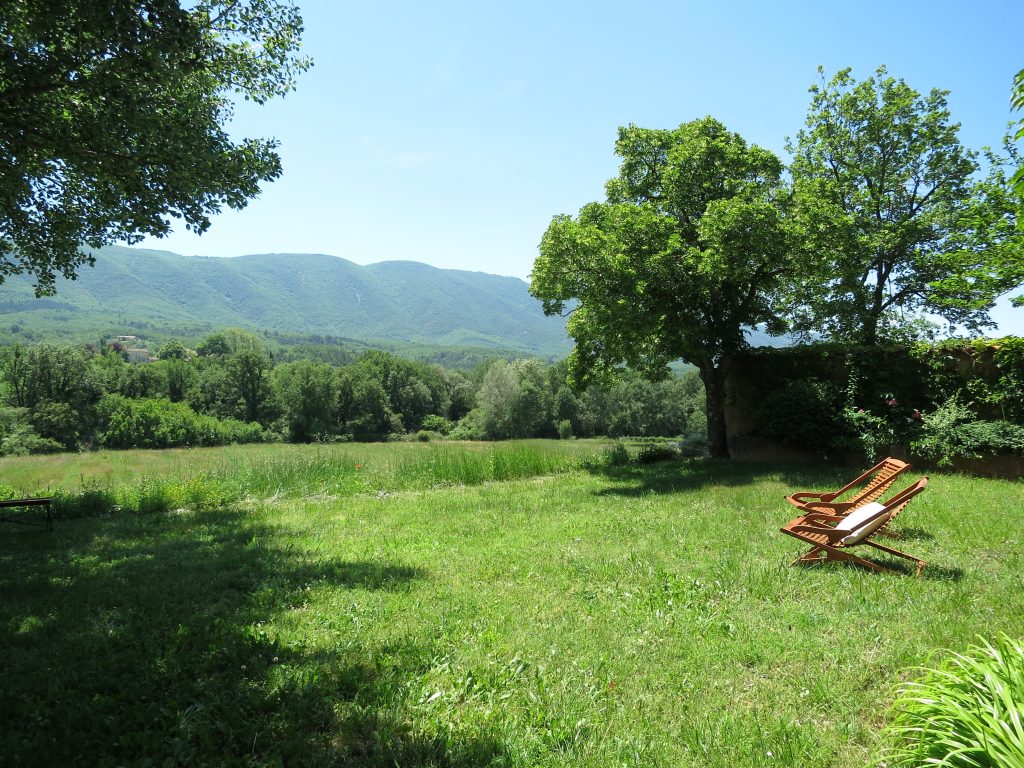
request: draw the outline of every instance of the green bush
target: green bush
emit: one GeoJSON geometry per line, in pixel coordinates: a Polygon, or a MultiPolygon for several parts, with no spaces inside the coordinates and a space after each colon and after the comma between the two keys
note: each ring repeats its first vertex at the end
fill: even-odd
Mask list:
{"type": "Polygon", "coordinates": [[[925,765],[953,768],[1024,768],[1024,645],[1001,633],[993,645],[983,640],[981,645],[971,647],[965,655],[955,654],[936,668],[923,670],[921,679],[903,684],[898,692],[887,731],[894,742],[880,762],[890,768],[909,768],[925,765]]]}
{"type": "Polygon", "coordinates": [[[63,444],[51,438],[40,437],[27,422],[15,425],[5,434],[0,442],[0,451],[3,455],[12,456],[46,453],[56,453],[65,450],[63,444]]]}
{"type": "Polygon", "coordinates": [[[707,456],[708,450],[707,438],[705,433],[692,433],[679,440],[674,442],[681,456],[691,458],[707,456]]]}
{"type": "Polygon", "coordinates": [[[843,429],[841,420],[838,394],[821,381],[796,380],[781,388],[774,390],[765,399],[760,410],[759,431],[764,435],[782,443],[810,450],[822,450],[832,447],[843,429]]]}
{"type": "Polygon", "coordinates": [[[454,440],[481,440],[486,439],[486,432],[483,423],[483,417],[480,409],[474,408],[461,419],[457,423],[449,434],[449,437],[454,440]]]}
{"type": "Polygon", "coordinates": [[[191,446],[211,446],[235,443],[267,442],[267,436],[259,425],[235,420],[220,420],[208,415],[198,414],[185,403],[174,403],[166,399],[131,399],[116,395],[106,395],[100,403],[101,425],[100,441],[107,448],[161,448],[191,446]]]}
{"type": "Polygon", "coordinates": [[[11,486],[4,484],[0,484],[0,500],[8,500],[23,497],[24,495],[11,486]]]}
{"type": "Polygon", "coordinates": [[[609,466],[624,466],[629,463],[630,457],[627,448],[620,442],[615,442],[605,453],[603,457],[604,463],[609,466]]]}
{"type": "Polygon", "coordinates": [[[835,446],[865,456],[870,463],[882,458],[888,453],[891,446],[899,440],[891,423],[885,418],[862,408],[848,408],[843,409],[841,413],[840,424],[836,432],[835,446]]]}
{"type": "Polygon", "coordinates": [[[669,443],[660,444],[646,445],[642,446],[637,455],[636,460],[640,464],[650,464],[679,459],[681,454],[678,448],[675,444],[669,443]]]}
{"type": "Polygon", "coordinates": [[[953,397],[932,412],[923,414],[921,436],[910,445],[912,453],[941,466],[947,466],[957,457],[976,458],[986,455],[1024,453],[1024,427],[1007,421],[993,421],[975,420],[971,409],[961,403],[958,398],[953,397]]]}
{"type": "Polygon", "coordinates": [[[962,424],[956,431],[956,437],[963,447],[966,456],[979,456],[987,454],[1024,454],[1024,426],[1007,421],[976,421],[962,424]]]}
{"type": "Polygon", "coordinates": [[[946,465],[955,457],[1020,451],[1019,425],[1024,424],[1024,340],[1012,337],[1000,339],[950,340],[939,343],[898,344],[863,347],[832,343],[819,343],[792,347],[753,349],[738,358],[733,373],[734,396],[742,403],[763,402],[757,433],[814,450],[837,448],[876,457],[885,454],[893,443],[909,447],[914,454],[946,465]],[[959,403],[954,414],[950,402],[959,403]]]}
{"type": "Polygon", "coordinates": [[[434,414],[431,414],[424,417],[422,421],[422,429],[438,433],[442,435],[448,435],[454,427],[453,423],[448,419],[442,416],[434,414]]]}

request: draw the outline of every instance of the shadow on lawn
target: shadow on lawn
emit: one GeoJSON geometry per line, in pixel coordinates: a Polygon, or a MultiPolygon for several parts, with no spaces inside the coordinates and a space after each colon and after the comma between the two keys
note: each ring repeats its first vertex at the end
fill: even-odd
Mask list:
{"type": "Polygon", "coordinates": [[[606,478],[615,485],[597,491],[599,495],[641,496],[653,493],[666,494],[689,491],[711,486],[742,486],[765,481],[782,482],[791,493],[801,490],[827,490],[841,487],[854,476],[848,468],[836,468],[827,466],[779,465],[738,460],[684,459],[645,465],[630,464],[622,466],[591,466],[589,472],[606,478]]]}
{"type": "MultiPolygon", "coordinates": [[[[957,567],[948,567],[932,563],[928,563],[921,572],[919,578],[930,580],[959,582],[963,577],[965,572],[957,567]]],[[[915,567],[896,558],[885,559],[881,557],[865,556],[865,552],[857,552],[858,555],[871,562],[897,572],[899,575],[915,577],[915,567]]],[[[871,572],[861,566],[847,562],[804,562],[796,563],[794,567],[806,569],[854,569],[871,572]]]]}
{"type": "Polygon", "coordinates": [[[369,561],[317,561],[288,543],[280,531],[255,523],[239,510],[223,510],[192,514],[121,517],[67,524],[54,533],[0,537],[0,666],[5,672],[0,689],[0,743],[6,764],[94,765],[99,764],[390,765],[467,767],[505,761],[502,745],[493,738],[428,737],[412,731],[404,705],[408,679],[429,666],[432,649],[410,645],[385,648],[363,645],[342,617],[323,615],[331,631],[326,651],[324,635],[283,645],[268,629],[269,621],[290,611],[301,612],[311,591],[324,587],[364,590],[400,590],[427,574],[407,566],[369,561]]]}
{"type": "Polygon", "coordinates": [[[930,541],[935,539],[935,536],[926,530],[919,527],[898,527],[882,533],[888,533],[889,537],[897,541],[901,540],[906,541],[930,541]]]}

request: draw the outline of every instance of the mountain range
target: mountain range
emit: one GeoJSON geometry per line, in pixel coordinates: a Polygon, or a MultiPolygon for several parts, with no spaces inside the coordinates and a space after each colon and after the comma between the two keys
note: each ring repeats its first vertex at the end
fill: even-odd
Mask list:
{"type": "Polygon", "coordinates": [[[31,278],[12,277],[0,286],[0,339],[31,341],[49,338],[80,339],[149,330],[151,336],[198,338],[219,328],[234,327],[314,339],[330,338],[366,342],[403,342],[434,346],[482,348],[559,357],[571,350],[563,318],[546,316],[521,279],[476,272],[442,269],[411,261],[390,261],[361,266],[342,258],[320,254],[263,254],[228,258],[188,256],[162,251],[110,246],[95,252],[95,266],[81,268],[75,281],[58,280],[55,297],[34,298],[31,278]]]}

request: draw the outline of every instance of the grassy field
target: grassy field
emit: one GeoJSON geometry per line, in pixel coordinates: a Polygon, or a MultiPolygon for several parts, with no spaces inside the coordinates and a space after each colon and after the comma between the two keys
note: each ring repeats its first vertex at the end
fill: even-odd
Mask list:
{"type": "Polygon", "coordinates": [[[782,495],[796,489],[836,487],[849,471],[694,460],[618,467],[591,458],[602,446],[570,442],[503,446],[345,446],[337,448],[252,447],[207,452],[106,454],[0,461],[5,483],[24,490],[70,484],[64,508],[82,517],[60,520],[56,531],[0,526],[0,756],[9,765],[73,765],[634,766],[862,766],[877,753],[894,682],[942,648],[964,649],[979,633],[1024,636],[1024,487],[1019,483],[939,475],[902,515],[900,548],[929,561],[921,578],[873,574],[843,565],[788,567],[800,548],[777,530],[791,515],[782,495]],[[152,514],[138,513],[139,483],[155,488],[152,514]],[[100,483],[110,498],[98,516],[85,516],[100,483]]]}

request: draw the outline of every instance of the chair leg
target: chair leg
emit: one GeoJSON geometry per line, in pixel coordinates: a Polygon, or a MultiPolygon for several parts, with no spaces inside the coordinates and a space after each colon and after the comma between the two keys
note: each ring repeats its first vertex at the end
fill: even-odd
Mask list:
{"type": "Polygon", "coordinates": [[[919,576],[926,564],[926,562],[898,550],[883,545],[871,540],[862,542],[891,555],[906,559],[914,563],[916,567],[915,576],[919,576]]]}
{"type": "Polygon", "coordinates": [[[817,545],[793,562],[793,565],[800,562],[822,562],[831,560],[851,563],[877,572],[899,574],[899,572],[864,559],[851,553],[826,545],[817,545]]]}
{"type": "Polygon", "coordinates": [[[794,565],[800,562],[820,562],[828,559],[827,553],[824,553],[823,547],[819,546],[814,546],[808,551],[794,560],[790,565],[794,565]]]}
{"type": "Polygon", "coordinates": [[[899,575],[900,572],[890,568],[882,566],[847,552],[837,552],[837,559],[841,559],[871,570],[882,573],[891,573],[899,575]]]}

